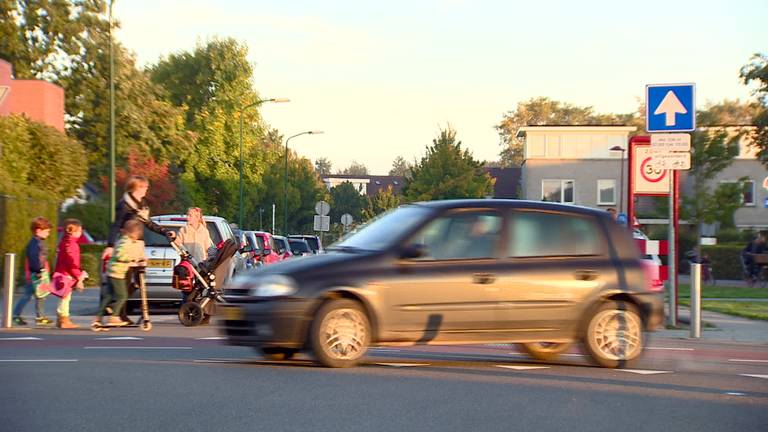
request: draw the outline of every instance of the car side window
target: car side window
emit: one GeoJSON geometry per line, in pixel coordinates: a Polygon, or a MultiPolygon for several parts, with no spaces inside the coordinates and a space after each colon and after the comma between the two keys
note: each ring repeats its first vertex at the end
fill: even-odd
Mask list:
{"type": "Polygon", "coordinates": [[[494,258],[502,225],[502,216],[495,212],[482,211],[484,212],[461,212],[439,217],[428,223],[417,235],[412,238],[411,243],[424,245],[425,255],[418,259],[423,261],[494,258]]]}
{"type": "Polygon", "coordinates": [[[507,256],[512,257],[574,256],[595,255],[603,254],[605,249],[604,238],[593,219],[581,215],[538,211],[519,211],[514,213],[507,240],[507,256]]]}
{"type": "Polygon", "coordinates": [[[210,237],[214,245],[218,245],[222,240],[221,234],[219,232],[215,223],[216,222],[206,222],[206,226],[209,232],[210,237]]]}

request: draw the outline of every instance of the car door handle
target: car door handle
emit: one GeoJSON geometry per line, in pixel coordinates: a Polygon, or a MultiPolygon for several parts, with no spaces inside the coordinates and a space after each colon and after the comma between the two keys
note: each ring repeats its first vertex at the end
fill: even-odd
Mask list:
{"type": "Polygon", "coordinates": [[[598,275],[597,271],[591,270],[579,270],[574,273],[574,278],[578,280],[587,281],[591,281],[597,279],[598,275]]]}
{"type": "Polygon", "coordinates": [[[495,281],[495,277],[493,274],[487,273],[476,273],[474,274],[473,275],[473,283],[485,285],[494,283],[495,281]]]}

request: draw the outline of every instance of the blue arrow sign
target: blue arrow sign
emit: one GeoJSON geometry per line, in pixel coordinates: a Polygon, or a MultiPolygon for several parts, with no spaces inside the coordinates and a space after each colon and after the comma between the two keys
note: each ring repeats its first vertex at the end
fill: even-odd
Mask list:
{"type": "Polygon", "coordinates": [[[648,132],[683,132],[695,130],[695,84],[654,84],[646,86],[646,128],[648,132]]]}

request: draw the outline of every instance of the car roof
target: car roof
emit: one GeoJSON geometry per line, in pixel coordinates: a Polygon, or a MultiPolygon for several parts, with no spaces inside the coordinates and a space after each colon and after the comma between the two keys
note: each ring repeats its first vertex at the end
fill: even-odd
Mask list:
{"type": "Polygon", "coordinates": [[[570,212],[574,213],[587,214],[595,216],[608,216],[607,211],[577,205],[527,200],[501,199],[455,199],[451,200],[424,201],[411,204],[413,205],[445,210],[445,209],[464,208],[520,208],[570,212]]]}

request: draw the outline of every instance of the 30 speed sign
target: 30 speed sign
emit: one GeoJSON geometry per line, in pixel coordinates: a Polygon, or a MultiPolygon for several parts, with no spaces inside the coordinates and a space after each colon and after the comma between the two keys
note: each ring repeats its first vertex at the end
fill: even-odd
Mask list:
{"type": "Polygon", "coordinates": [[[649,146],[634,146],[633,167],[633,190],[635,194],[665,194],[669,192],[670,188],[670,176],[667,170],[660,167],[658,161],[654,165],[654,159],[657,155],[649,146]]]}

